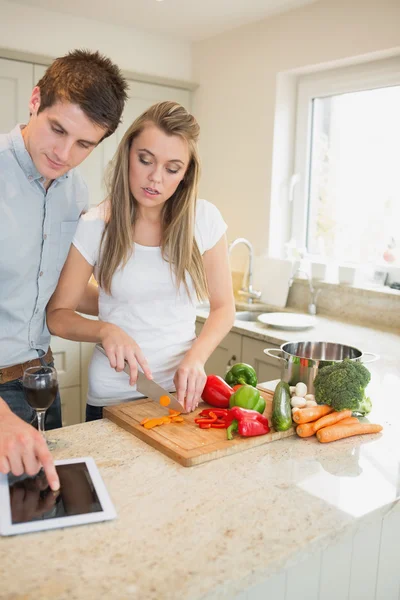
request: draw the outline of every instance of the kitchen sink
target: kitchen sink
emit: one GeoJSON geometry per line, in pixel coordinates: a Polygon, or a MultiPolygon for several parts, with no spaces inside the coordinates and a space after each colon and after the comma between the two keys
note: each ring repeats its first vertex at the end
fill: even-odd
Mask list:
{"type": "Polygon", "coordinates": [[[263,314],[263,312],[257,311],[237,311],[235,315],[235,320],[238,320],[248,322],[257,322],[258,318],[259,315],[263,314]]]}

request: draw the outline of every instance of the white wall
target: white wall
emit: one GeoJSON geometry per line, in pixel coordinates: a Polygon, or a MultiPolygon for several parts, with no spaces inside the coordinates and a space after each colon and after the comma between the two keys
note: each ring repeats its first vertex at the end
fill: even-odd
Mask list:
{"type": "Polygon", "coordinates": [[[193,79],[201,85],[195,94],[193,109],[201,127],[201,151],[203,162],[203,175],[200,194],[217,204],[229,226],[228,236],[230,240],[239,236],[247,237],[254,243],[257,255],[268,249],[271,196],[274,124],[278,74],[296,69],[383,52],[397,48],[400,52],[400,1],[396,0],[320,0],[315,3],[197,43],[193,46],[193,79]]]}
{"type": "MultiPolygon", "coordinates": [[[[191,57],[191,48],[189,43],[180,41],[130,28],[120,27],[96,21],[11,3],[4,0],[0,0],[0,47],[4,48],[41,54],[52,57],[60,56],[75,48],[83,48],[98,50],[113,59],[122,69],[176,79],[192,80],[191,57]]],[[[93,5],[95,14],[95,1],[93,5]]]]}

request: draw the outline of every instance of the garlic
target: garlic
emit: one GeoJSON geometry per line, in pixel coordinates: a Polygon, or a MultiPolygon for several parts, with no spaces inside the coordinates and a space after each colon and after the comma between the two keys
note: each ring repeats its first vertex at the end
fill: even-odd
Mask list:
{"type": "Polygon", "coordinates": [[[299,397],[305,397],[307,393],[307,386],[302,382],[300,382],[296,384],[295,389],[296,394],[295,395],[299,397]]]}
{"type": "Polygon", "coordinates": [[[294,386],[289,386],[290,388],[290,392],[291,396],[295,395],[296,387],[294,386]]]}
{"type": "Polygon", "coordinates": [[[315,401],[315,395],[313,394],[306,394],[305,397],[306,400],[309,401],[315,401]]]}
{"type": "Polygon", "coordinates": [[[291,399],[291,405],[293,408],[298,407],[298,408],[302,408],[306,406],[306,402],[305,398],[297,396],[293,396],[291,399]]]}

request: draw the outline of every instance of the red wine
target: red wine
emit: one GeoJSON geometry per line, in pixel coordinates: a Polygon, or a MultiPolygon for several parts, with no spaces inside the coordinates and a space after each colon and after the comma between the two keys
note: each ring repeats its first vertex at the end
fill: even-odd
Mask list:
{"type": "Polygon", "coordinates": [[[23,386],[25,395],[27,401],[31,407],[37,410],[46,410],[51,406],[55,399],[57,394],[58,386],[57,382],[52,382],[50,387],[43,388],[39,389],[23,386]]]}

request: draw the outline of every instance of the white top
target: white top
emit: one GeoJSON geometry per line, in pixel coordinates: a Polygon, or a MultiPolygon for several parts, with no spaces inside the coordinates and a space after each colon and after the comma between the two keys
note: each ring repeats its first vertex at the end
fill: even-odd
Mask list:
{"type": "MultiPolygon", "coordinates": [[[[137,342],[147,359],[155,381],[171,392],[174,388],[173,379],[178,365],[195,340],[196,298],[191,277],[186,277],[192,294],[190,298],[182,284],[178,291],[171,275],[169,263],[162,259],[160,247],[143,246],[135,243],[132,255],[123,269],[117,270],[113,277],[110,296],[100,286],[99,305],[99,319],[119,326],[137,342]]],[[[88,404],[96,406],[104,406],[144,396],[129,385],[129,376],[123,372],[118,373],[110,367],[108,359],[95,348],[89,368],[88,404]]],[[[103,203],[81,217],[72,243],[87,261],[94,266],[94,276],[98,277],[99,247],[104,226],[107,203],[103,203]]],[[[207,200],[198,200],[196,209],[195,238],[201,254],[213,247],[221,238],[227,227],[218,209],[207,200]]]]}

